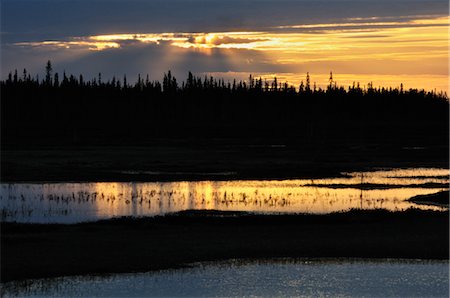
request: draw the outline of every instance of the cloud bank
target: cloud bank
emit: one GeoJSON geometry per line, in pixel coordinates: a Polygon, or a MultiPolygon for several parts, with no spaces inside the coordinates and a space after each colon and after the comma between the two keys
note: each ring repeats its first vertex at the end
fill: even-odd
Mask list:
{"type": "Polygon", "coordinates": [[[424,86],[419,77],[434,76],[426,88],[446,88],[448,77],[448,1],[434,0],[386,0],[372,1],[366,0],[300,1],[234,0],[229,1],[207,0],[126,0],[3,0],[1,13],[2,31],[2,78],[11,70],[26,68],[34,73],[42,73],[45,62],[52,59],[56,71],[66,71],[94,77],[101,71],[105,78],[127,74],[130,78],[147,73],[157,80],[168,68],[183,79],[187,72],[223,74],[223,77],[253,73],[269,76],[277,75],[291,80],[307,72],[327,74],[331,70],[346,77],[352,76],[357,80],[370,74],[387,77],[406,75],[412,83],[417,76],[417,87],[424,86]]]}

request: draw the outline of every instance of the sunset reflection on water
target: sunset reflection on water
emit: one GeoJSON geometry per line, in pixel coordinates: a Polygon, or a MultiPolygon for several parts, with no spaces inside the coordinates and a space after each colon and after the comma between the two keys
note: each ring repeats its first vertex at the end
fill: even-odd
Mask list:
{"type": "Polygon", "coordinates": [[[40,184],[1,184],[2,221],[34,222],[65,222],[70,223],[126,216],[136,217],[161,215],[174,212],[193,209],[204,210],[244,211],[262,213],[311,213],[322,214],[349,210],[353,208],[370,209],[404,210],[412,207],[431,210],[447,210],[438,206],[418,205],[406,200],[414,196],[426,195],[448,190],[449,177],[446,169],[399,169],[360,173],[347,173],[347,177],[326,179],[308,179],[264,181],[260,180],[236,181],[218,181],[127,183],[62,183],[40,184]]]}

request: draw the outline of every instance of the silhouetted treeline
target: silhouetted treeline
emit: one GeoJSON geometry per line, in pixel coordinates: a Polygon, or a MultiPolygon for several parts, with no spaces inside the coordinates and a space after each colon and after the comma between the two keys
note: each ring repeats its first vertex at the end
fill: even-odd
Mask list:
{"type": "Polygon", "coordinates": [[[7,80],[1,82],[1,118],[2,144],[82,144],[112,143],[141,144],[160,138],[288,138],[298,142],[342,140],[352,142],[363,142],[372,140],[389,141],[415,140],[448,143],[448,127],[449,103],[446,95],[414,89],[392,88],[375,88],[369,83],[367,88],[361,88],[358,84],[345,88],[336,84],[330,75],[330,85],[324,89],[311,85],[309,76],[296,88],[285,83],[278,82],[276,78],[271,82],[250,76],[248,80],[227,82],[211,77],[199,77],[189,73],[186,81],[180,82],[169,72],[164,75],[163,83],[139,76],[135,83],[129,83],[125,77],[103,81],[100,73],[97,79],[87,80],[81,76],[53,73],[51,64],[47,63],[45,78],[33,77],[25,70],[20,74],[16,72],[10,74],[7,80]]]}

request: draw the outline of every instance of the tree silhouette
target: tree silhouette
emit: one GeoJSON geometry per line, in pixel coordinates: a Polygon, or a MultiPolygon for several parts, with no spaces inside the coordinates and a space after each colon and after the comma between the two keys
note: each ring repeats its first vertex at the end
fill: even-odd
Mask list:
{"type": "Polygon", "coordinates": [[[310,77],[309,72],[307,72],[306,81],[305,91],[308,93],[311,91],[310,82],[310,77]]]}
{"type": "Polygon", "coordinates": [[[49,60],[48,59],[45,69],[46,74],[45,81],[48,86],[50,86],[52,82],[52,70],[53,72],[51,61],[49,60]]]}
{"type": "Polygon", "coordinates": [[[54,76],[54,85],[55,87],[59,87],[59,77],[58,73],[55,73],[54,76]]]}
{"type": "Polygon", "coordinates": [[[333,85],[333,78],[332,71],[330,71],[329,83],[329,87],[328,87],[330,91],[332,89],[333,85]]]}
{"type": "Polygon", "coordinates": [[[448,140],[448,96],[444,93],[413,89],[375,87],[372,82],[367,83],[368,89],[361,88],[358,81],[347,87],[338,86],[331,71],[328,88],[324,90],[315,85],[311,91],[310,73],[306,73],[306,84],[302,81],[297,90],[286,82],[280,83],[276,77],[271,80],[250,76],[244,81],[233,80],[229,82],[211,77],[201,77],[189,72],[186,81],[180,84],[170,70],[165,74],[162,83],[147,78],[144,83],[140,74],[136,83],[130,85],[125,74],[122,81],[114,77],[110,80],[101,77],[85,80],[82,75],[67,75],[64,70],[61,80],[57,72],[49,78],[52,73],[51,63],[47,63],[45,80],[40,82],[38,76],[33,77],[25,69],[20,80],[15,72],[9,73],[6,81],[0,81],[1,101],[1,126],[2,140],[7,143],[26,144],[47,141],[51,142],[87,144],[125,139],[129,142],[148,142],[156,138],[180,138],[184,137],[283,138],[312,142],[317,139],[325,140],[329,138],[350,143],[374,139],[407,143],[408,138],[418,138],[416,134],[435,136],[440,141],[448,140]]]}

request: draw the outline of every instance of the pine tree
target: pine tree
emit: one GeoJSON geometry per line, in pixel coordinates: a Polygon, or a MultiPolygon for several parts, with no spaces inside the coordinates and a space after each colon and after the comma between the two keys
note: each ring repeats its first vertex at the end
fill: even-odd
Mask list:
{"type": "Polygon", "coordinates": [[[333,86],[333,76],[332,71],[330,71],[329,84],[329,90],[331,90],[333,86]]]}
{"type": "Polygon", "coordinates": [[[51,85],[52,77],[52,71],[53,71],[51,62],[52,61],[48,60],[46,66],[45,71],[46,69],[46,77],[45,81],[47,85],[51,85]]]}
{"type": "Polygon", "coordinates": [[[312,91],[311,90],[310,83],[310,77],[309,72],[307,72],[306,81],[305,91],[308,92],[312,91]]]}
{"type": "Polygon", "coordinates": [[[58,73],[55,73],[54,78],[54,85],[55,87],[59,87],[59,77],[58,73]]]}

